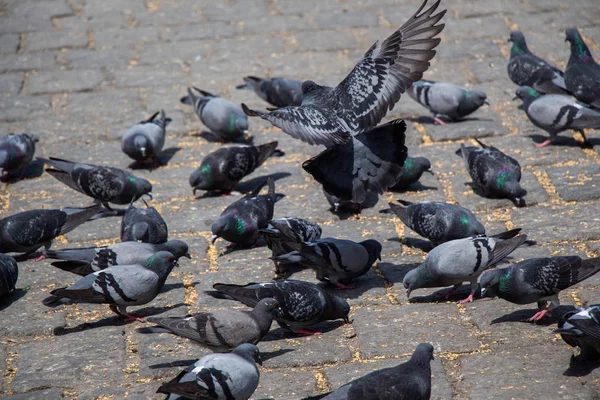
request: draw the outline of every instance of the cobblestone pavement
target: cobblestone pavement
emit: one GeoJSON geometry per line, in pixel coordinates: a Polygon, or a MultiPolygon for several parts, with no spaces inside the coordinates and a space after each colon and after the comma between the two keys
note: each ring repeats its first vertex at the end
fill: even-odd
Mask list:
{"type": "MultiPolygon", "coordinates": [[[[434,343],[433,390],[434,399],[466,398],[521,399],[591,399],[600,397],[600,371],[593,365],[569,366],[574,351],[552,333],[556,322],[537,324],[519,322],[534,313],[534,305],[519,307],[500,300],[479,300],[465,306],[451,302],[435,303],[429,295],[436,290],[419,290],[410,304],[400,283],[405,272],[424,259],[416,234],[403,228],[398,219],[377,213],[390,199],[445,200],[473,209],[491,233],[520,226],[539,246],[516,251],[512,259],[565,254],[592,256],[600,252],[600,138],[591,132],[594,149],[581,149],[570,134],[560,136],[557,145],[535,150],[531,141],[546,135],[534,127],[511,101],[516,88],[506,77],[509,29],[523,29],[532,51],[564,68],[569,54],[563,29],[578,26],[594,54],[600,59],[600,8],[597,0],[477,0],[442,0],[448,9],[440,47],[426,78],[464,84],[486,91],[491,105],[474,114],[477,119],[447,126],[432,126],[425,110],[405,96],[386,118],[408,117],[409,154],[430,157],[435,173],[408,192],[383,196],[375,208],[343,221],[329,212],[319,187],[301,168],[301,162],[321,150],[292,139],[257,118],[250,121],[256,144],[276,139],[287,156],[270,160],[246,179],[246,190],[267,174],[278,174],[277,189],[288,196],[276,205],[276,216],[299,216],[321,223],[325,235],[354,239],[375,238],[383,243],[383,261],[358,281],[357,289],[342,292],[352,304],[353,324],[328,323],[322,336],[296,338],[276,327],[259,346],[266,360],[254,398],[293,399],[335,388],[355,377],[405,360],[419,341],[434,343]],[[517,209],[507,201],[483,199],[470,190],[467,172],[453,151],[470,138],[481,138],[518,159],[524,168],[523,186],[529,191],[527,208],[517,209]]],[[[42,137],[36,154],[125,167],[131,162],[120,150],[119,133],[163,107],[173,122],[168,128],[169,165],[153,171],[136,171],[154,184],[155,205],[169,223],[171,237],[184,239],[191,245],[192,261],[183,260],[155,301],[139,310],[140,315],[177,315],[238,305],[204,295],[214,282],[242,283],[272,279],[274,271],[265,247],[224,254],[224,243],[208,244],[210,224],[233,197],[195,199],[187,179],[204,155],[221,145],[207,140],[194,113],[178,101],[190,84],[258,108],[267,106],[250,92],[234,89],[244,75],[280,75],[335,85],[375,39],[387,36],[415,10],[421,0],[128,0],[3,0],[0,4],[0,133],[29,131],[42,137]]],[[[140,335],[134,330],[142,324],[116,321],[106,306],[76,306],[54,310],[43,307],[41,300],[50,289],[72,283],[76,278],[43,262],[20,263],[19,289],[11,303],[0,306],[0,393],[12,399],[152,399],[160,381],[173,377],[183,367],[208,351],[171,335],[140,335]]],[[[59,184],[37,165],[31,171],[36,177],[0,188],[1,216],[40,207],[89,205],[89,199],[59,184]]],[[[91,222],[55,241],[55,247],[107,244],[117,241],[120,221],[116,218],[91,222]]],[[[562,311],[585,302],[598,303],[599,275],[561,294],[562,311]]],[[[314,281],[314,274],[306,270],[294,277],[314,281]]]]}

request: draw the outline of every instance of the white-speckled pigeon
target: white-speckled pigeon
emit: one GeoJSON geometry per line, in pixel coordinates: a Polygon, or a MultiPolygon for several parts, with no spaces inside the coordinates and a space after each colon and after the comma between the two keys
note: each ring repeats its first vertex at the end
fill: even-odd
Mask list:
{"type": "Polygon", "coordinates": [[[16,177],[22,179],[26,165],[32,161],[35,151],[35,144],[39,139],[27,133],[17,134],[10,134],[0,137],[0,168],[6,173],[0,179],[2,181],[8,181],[16,177]]]}
{"type": "Polygon", "coordinates": [[[566,30],[566,41],[570,42],[571,53],[564,76],[567,89],[574,94],[578,100],[595,108],[600,110],[600,66],[594,59],[587,45],[576,28],[570,28],[566,30]]]}
{"type": "Polygon", "coordinates": [[[394,190],[406,190],[412,184],[417,182],[425,172],[432,174],[430,161],[424,157],[409,157],[406,158],[403,167],[402,172],[396,183],[389,189],[394,190]]]}
{"type": "Polygon", "coordinates": [[[263,100],[277,107],[298,106],[302,103],[303,96],[302,89],[302,82],[290,79],[280,78],[272,78],[268,79],[251,76],[244,77],[245,84],[235,87],[238,89],[249,89],[255,92],[263,100]]]}
{"type": "Polygon", "coordinates": [[[132,202],[125,212],[122,219],[121,226],[121,242],[132,241],[138,241],[146,243],[159,244],[168,241],[168,228],[166,222],[155,208],[150,206],[144,201],[146,208],[136,208],[132,202]]]}
{"type": "Polygon", "coordinates": [[[0,300],[8,297],[15,292],[15,287],[18,277],[18,265],[15,259],[8,255],[0,253],[0,300]]]}
{"type": "Polygon", "coordinates": [[[155,118],[159,115],[158,111],[146,120],[142,121],[128,129],[123,136],[121,141],[122,151],[132,159],[141,164],[151,162],[155,165],[159,164],[159,156],[165,144],[166,131],[166,127],[172,120],[165,116],[164,110],[160,110],[160,119],[155,118]]]}
{"type": "Polygon", "coordinates": [[[589,359],[596,359],[600,358],[600,305],[593,305],[593,306],[582,308],[568,312],[561,317],[558,323],[558,329],[553,332],[560,334],[563,340],[572,347],[580,347],[582,357],[589,359]]]}

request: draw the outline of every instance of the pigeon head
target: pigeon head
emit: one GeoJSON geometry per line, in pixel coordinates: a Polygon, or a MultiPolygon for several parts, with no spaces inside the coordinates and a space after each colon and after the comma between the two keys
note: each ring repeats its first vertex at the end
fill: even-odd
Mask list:
{"type": "Polygon", "coordinates": [[[473,112],[479,108],[484,104],[489,104],[487,101],[487,96],[484,92],[477,90],[471,91],[465,90],[460,98],[459,103],[458,112],[465,115],[469,114],[473,112]]]}
{"type": "Polygon", "coordinates": [[[262,361],[258,347],[253,344],[247,343],[238,346],[232,350],[232,353],[237,355],[241,357],[250,362],[255,362],[262,366],[262,361]]]}
{"type": "Polygon", "coordinates": [[[350,312],[350,306],[346,300],[341,297],[332,294],[326,293],[329,300],[330,306],[326,308],[324,314],[322,318],[328,320],[343,319],[345,323],[351,323],[348,316],[350,312]]]}
{"type": "Polygon", "coordinates": [[[511,199],[517,207],[523,207],[525,204],[524,196],[527,194],[527,191],[521,187],[519,181],[512,179],[514,180],[507,180],[504,184],[502,191],[507,194],[507,197],[511,199]]]}
{"type": "Polygon", "coordinates": [[[421,343],[417,345],[410,361],[415,361],[418,363],[424,363],[429,364],[430,361],[434,359],[433,353],[434,349],[433,345],[429,343],[421,343]]]}
{"type": "Polygon", "coordinates": [[[254,308],[255,311],[264,313],[272,315],[273,314],[279,309],[280,305],[278,301],[272,298],[264,298],[259,301],[254,308]]]}
{"type": "Polygon", "coordinates": [[[571,52],[571,57],[575,57],[581,60],[589,62],[593,62],[593,58],[588,48],[580,34],[577,28],[568,28],[565,32],[566,36],[565,41],[570,42],[571,52]]]}
{"type": "Polygon", "coordinates": [[[147,159],[148,155],[153,154],[153,147],[151,141],[145,135],[141,134],[135,134],[137,135],[129,136],[122,144],[122,148],[123,152],[133,159],[136,160],[142,160],[147,159]]]}
{"type": "Polygon", "coordinates": [[[245,235],[249,229],[249,227],[246,221],[238,215],[234,214],[229,214],[227,215],[223,215],[212,224],[211,229],[213,236],[213,244],[217,237],[220,237],[231,242],[235,242],[239,238],[245,235]]]}
{"type": "Polygon", "coordinates": [[[374,263],[377,258],[380,262],[381,260],[381,256],[382,246],[378,241],[371,239],[359,243],[364,247],[365,247],[369,255],[369,263],[370,265],[374,263]]]}
{"type": "Polygon", "coordinates": [[[306,95],[321,88],[321,86],[311,80],[307,80],[302,83],[302,89],[303,95],[306,95]]]}
{"type": "Polygon", "coordinates": [[[403,281],[403,285],[407,291],[407,297],[409,297],[411,292],[416,289],[428,287],[435,287],[435,279],[431,275],[427,266],[427,258],[425,262],[418,266],[418,267],[411,270],[404,276],[403,281]]]}
{"type": "Polygon", "coordinates": [[[481,297],[484,298],[486,297],[491,298],[497,297],[502,290],[502,285],[506,285],[508,278],[510,274],[510,268],[503,269],[487,270],[481,277],[480,281],[481,293],[481,297]]]}
{"type": "Polygon", "coordinates": [[[507,42],[512,42],[511,56],[520,54],[524,54],[529,52],[524,35],[521,31],[511,31],[510,36],[507,42]]]}
{"type": "Polygon", "coordinates": [[[207,163],[202,165],[197,170],[193,171],[189,178],[189,182],[193,189],[194,196],[197,190],[206,190],[212,186],[213,178],[212,173],[213,173],[211,165],[207,163]]]}
{"type": "Polygon", "coordinates": [[[517,90],[515,94],[515,98],[513,98],[513,100],[517,99],[517,98],[522,100],[525,104],[529,104],[530,103],[537,98],[541,96],[541,94],[534,89],[528,86],[522,86],[517,89],[517,90]]]}
{"type": "Polygon", "coordinates": [[[177,260],[181,257],[185,257],[191,259],[189,252],[188,254],[189,249],[187,243],[180,240],[170,240],[163,245],[163,250],[167,251],[173,254],[173,255],[177,260]]]}
{"type": "Polygon", "coordinates": [[[171,253],[167,251],[159,251],[147,259],[144,264],[146,268],[151,270],[161,277],[166,278],[175,266],[177,266],[177,260],[175,256],[171,253]]]}
{"type": "Polygon", "coordinates": [[[413,159],[414,163],[419,166],[420,170],[424,172],[428,172],[432,174],[434,173],[432,172],[431,171],[431,161],[424,157],[416,157],[414,158],[413,159]]]}
{"type": "Polygon", "coordinates": [[[246,132],[248,129],[248,120],[246,115],[235,114],[231,114],[229,117],[228,131],[231,133],[238,132],[246,132]]]}

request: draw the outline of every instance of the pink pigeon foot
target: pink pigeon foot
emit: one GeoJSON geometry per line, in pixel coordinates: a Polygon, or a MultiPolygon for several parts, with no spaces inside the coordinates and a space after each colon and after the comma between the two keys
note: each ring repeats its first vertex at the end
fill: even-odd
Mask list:
{"type": "Polygon", "coordinates": [[[297,331],[296,332],[296,333],[304,335],[321,335],[321,333],[320,331],[305,329],[301,329],[297,331]]]}
{"type": "Polygon", "coordinates": [[[42,253],[39,257],[30,259],[29,260],[35,261],[37,262],[45,259],[47,257],[43,254],[42,253]]]}
{"type": "Polygon", "coordinates": [[[553,142],[549,139],[548,139],[541,143],[534,143],[534,145],[536,148],[540,148],[545,147],[551,144],[553,142]]]}
{"type": "Polygon", "coordinates": [[[459,304],[470,303],[468,302],[473,302],[473,293],[470,293],[468,297],[464,299],[459,301],[459,304]]]}
{"type": "Polygon", "coordinates": [[[144,322],[146,321],[142,318],[138,316],[131,314],[125,314],[124,317],[125,317],[129,320],[134,320],[140,322],[144,322]]]}
{"type": "Polygon", "coordinates": [[[337,282],[336,284],[335,282],[336,288],[334,289],[339,290],[350,289],[354,289],[356,286],[354,284],[348,285],[342,284],[341,282],[337,282]]]}
{"type": "Polygon", "coordinates": [[[530,318],[526,321],[533,322],[538,321],[544,317],[549,311],[548,309],[545,309],[538,312],[530,318]]]}
{"type": "Polygon", "coordinates": [[[434,117],[434,120],[437,124],[442,125],[447,125],[447,123],[441,119],[437,117],[434,117]]]}

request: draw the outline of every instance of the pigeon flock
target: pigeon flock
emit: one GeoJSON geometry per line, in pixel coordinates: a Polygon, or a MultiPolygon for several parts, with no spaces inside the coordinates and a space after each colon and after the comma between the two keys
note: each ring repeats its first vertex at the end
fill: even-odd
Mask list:
{"type": "MultiPolygon", "coordinates": [[[[193,363],[173,379],[156,388],[170,399],[249,399],[259,385],[261,359],[257,345],[270,331],[273,320],[292,335],[319,335],[315,325],[338,319],[350,324],[351,305],[334,290],[354,288],[382,256],[382,244],[373,238],[357,242],[341,237],[322,237],[322,228],[313,221],[291,216],[275,219],[277,204],[286,195],[276,191],[275,180],[269,177],[225,208],[211,226],[213,245],[219,238],[240,249],[266,245],[271,252],[275,280],[237,284],[216,282],[206,296],[240,302],[249,309],[230,308],[190,315],[142,318],[127,311],[127,307],[151,304],[182,257],[191,258],[187,242],[169,237],[166,221],[146,200],[152,200],[152,183],[116,166],[89,164],[52,157],[38,159],[48,173],[65,185],[91,198],[93,204],[84,208],[35,209],[0,218],[0,299],[12,296],[18,276],[18,263],[32,258],[73,274],[73,280],[48,292],[42,304],[54,308],[79,303],[107,304],[117,317],[146,324],[136,329],[143,334],[171,334],[184,337],[215,352],[193,363]],[[122,217],[120,243],[102,247],[51,249],[53,240],[92,219],[122,217]],[[319,284],[287,278],[298,269],[313,269],[319,284]]],[[[337,87],[322,86],[314,81],[247,76],[237,89],[247,89],[275,107],[259,111],[192,86],[180,102],[192,106],[200,121],[222,142],[235,141],[247,135],[253,116],[262,118],[297,140],[327,148],[301,165],[320,185],[334,212],[360,213],[370,198],[394,190],[405,190],[425,173],[432,173],[430,159],[407,154],[405,121],[398,119],[380,125],[381,121],[405,93],[432,113],[436,125],[458,123],[488,103],[486,93],[454,84],[421,79],[440,44],[446,10],[439,10],[440,0],[431,5],[425,0],[416,12],[386,38],[373,44],[337,87]]],[[[408,296],[417,289],[452,287],[440,297],[444,302],[467,281],[471,292],[460,303],[495,296],[515,304],[537,304],[539,311],[528,320],[536,322],[557,311],[560,292],[600,272],[600,258],[583,259],[575,255],[528,259],[500,268],[514,250],[536,245],[518,228],[490,235],[470,210],[450,203],[427,201],[416,203],[399,200],[380,213],[396,215],[404,225],[432,243],[426,259],[401,279],[408,296]]],[[[512,46],[507,71],[529,120],[551,136],[537,147],[550,145],[559,132],[600,128],[600,68],[577,29],[565,31],[572,52],[564,73],[528,50],[523,32],[510,32],[512,46]]],[[[386,399],[430,399],[434,345],[421,342],[407,362],[370,373],[328,393],[317,394],[309,399],[365,400],[386,399]]],[[[259,145],[225,146],[203,157],[199,167],[188,177],[192,192],[206,192],[202,199],[236,193],[237,184],[271,157],[286,157],[276,141],[259,145]]],[[[509,199],[517,207],[527,206],[527,190],[521,184],[521,166],[516,158],[478,140],[476,146],[462,144],[455,154],[462,158],[475,190],[484,197],[509,199]]],[[[134,161],[133,167],[160,168],[169,119],[162,110],[124,131],[121,150],[134,161]]],[[[556,332],[569,346],[580,347],[582,356],[600,359],[600,305],[573,310],[561,316],[556,332]]],[[[38,137],[24,132],[0,137],[0,163],[6,183],[22,178],[25,167],[33,161],[38,137]]]]}

